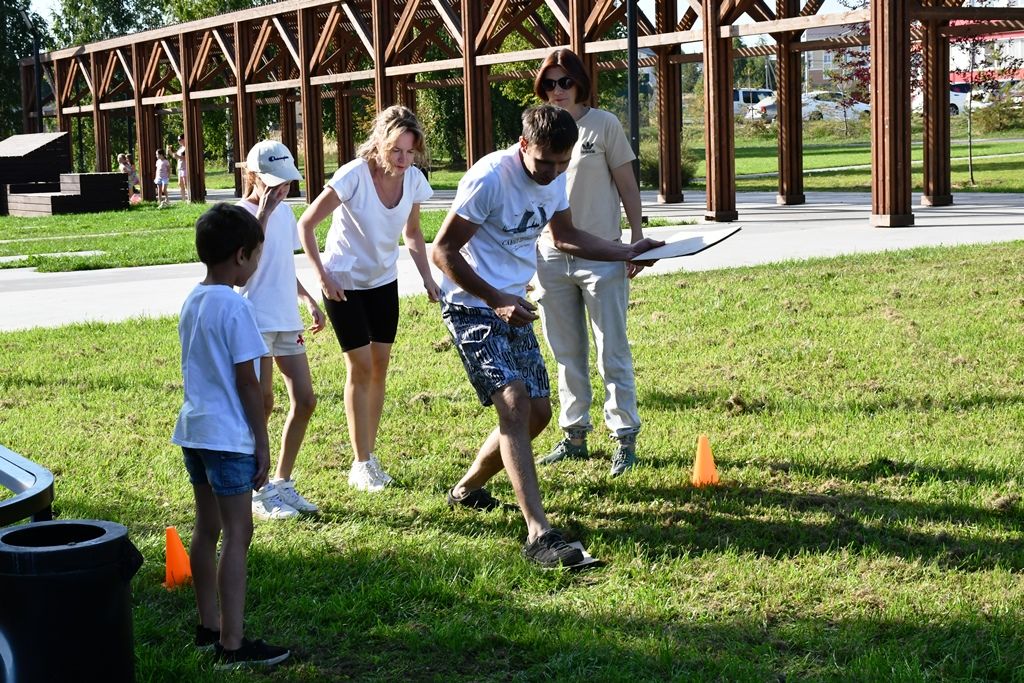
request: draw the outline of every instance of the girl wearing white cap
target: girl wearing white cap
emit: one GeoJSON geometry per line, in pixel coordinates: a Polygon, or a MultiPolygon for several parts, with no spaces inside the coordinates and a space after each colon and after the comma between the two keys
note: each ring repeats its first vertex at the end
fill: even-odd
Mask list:
{"type": "Polygon", "coordinates": [[[296,306],[296,297],[305,304],[312,318],[311,331],[315,333],[324,328],[325,321],[322,311],[297,278],[294,263],[294,251],[300,247],[295,217],[290,207],[283,203],[292,181],[300,180],[301,176],[287,147],[279,142],[266,140],[256,144],[248,154],[246,162],[247,196],[238,204],[254,214],[264,229],[263,253],[258,268],[240,292],[254,304],[257,323],[270,352],[260,360],[260,380],[266,414],[269,420],[273,406],[273,369],[275,362],[284,379],[290,399],[290,407],[283,429],[281,446],[275,476],[252,496],[253,516],[262,519],[286,519],[302,513],[314,513],[318,508],[297,492],[291,474],[310,419],[316,404],[305,347],[302,321],[296,306]]]}
{"type": "Polygon", "coordinates": [[[437,301],[441,292],[431,274],[420,224],[420,204],[432,196],[432,189],[413,161],[424,152],[424,136],[412,111],[402,106],[392,106],[376,116],[371,136],[358,150],[356,159],[340,167],[299,220],[301,242],[320,279],[326,312],[335,330],[346,359],[345,408],[354,460],[349,473],[349,485],[360,490],[379,491],[392,481],[374,453],[384,400],[385,380],[398,323],[397,261],[400,235],[404,238],[430,300],[437,301]],[[333,212],[332,225],[326,239],[324,257],[319,254],[314,228],[333,212]]]}

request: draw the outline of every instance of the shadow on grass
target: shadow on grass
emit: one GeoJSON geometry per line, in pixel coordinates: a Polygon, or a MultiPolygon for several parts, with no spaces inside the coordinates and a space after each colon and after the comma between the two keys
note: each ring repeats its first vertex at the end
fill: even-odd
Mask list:
{"type": "MultiPolygon", "coordinates": [[[[247,622],[252,632],[293,647],[293,661],[265,677],[269,680],[476,681],[482,680],[737,681],[798,680],[915,680],[927,678],[1014,680],[1024,642],[1020,617],[949,618],[940,624],[884,616],[885,602],[866,590],[856,598],[864,615],[809,617],[798,610],[694,620],[680,618],[680,606],[647,604],[623,594],[615,605],[594,594],[606,580],[602,573],[542,575],[523,567],[500,568],[461,554],[440,554],[399,542],[389,548],[344,548],[324,553],[280,553],[257,547],[250,557],[250,595],[247,622]]],[[[216,680],[207,660],[188,652],[187,644],[193,617],[186,590],[168,597],[160,587],[137,587],[136,635],[140,680],[160,679],[172,669],[192,680],[216,680]]]]}

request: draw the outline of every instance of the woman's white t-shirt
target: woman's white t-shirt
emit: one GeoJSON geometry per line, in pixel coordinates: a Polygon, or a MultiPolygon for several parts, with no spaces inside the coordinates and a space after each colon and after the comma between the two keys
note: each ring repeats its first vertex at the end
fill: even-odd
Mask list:
{"type": "MultiPolygon", "coordinates": [[[[260,332],[285,332],[302,330],[303,326],[297,305],[297,283],[294,259],[294,252],[301,247],[298,237],[297,222],[290,206],[281,203],[274,210],[267,221],[262,253],[257,269],[245,285],[239,289],[239,293],[252,302],[260,332]]],[[[247,200],[243,200],[237,203],[255,216],[259,206],[247,200]]]]}
{"type": "Polygon", "coordinates": [[[434,192],[420,170],[411,166],[404,172],[402,197],[395,207],[389,209],[380,201],[366,160],[358,158],[340,167],[324,187],[332,188],[342,203],[333,213],[332,224],[326,239],[323,261],[326,271],[349,271],[354,289],[361,290],[382,286],[397,279],[398,242],[413,206],[429,199],[434,192]]]}

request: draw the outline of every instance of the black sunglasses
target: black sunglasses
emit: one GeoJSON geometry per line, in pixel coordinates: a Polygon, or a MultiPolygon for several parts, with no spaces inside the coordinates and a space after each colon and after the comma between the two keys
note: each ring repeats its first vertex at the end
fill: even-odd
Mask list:
{"type": "Polygon", "coordinates": [[[552,79],[546,78],[541,80],[541,87],[544,92],[549,92],[554,90],[556,86],[566,91],[575,86],[576,82],[572,77],[565,76],[559,79],[552,79]]]}

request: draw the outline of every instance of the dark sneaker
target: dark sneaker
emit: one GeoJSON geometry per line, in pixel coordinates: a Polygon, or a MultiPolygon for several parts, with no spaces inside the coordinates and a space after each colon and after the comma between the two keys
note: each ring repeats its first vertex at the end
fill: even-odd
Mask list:
{"type": "Polygon", "coordinates": [[[207,628],[200,624],[197,624],[195,634],[195,647],[200,650],[207,651],[213,650],[215,646],[219,641],[220,635],[220,631],[207,628]]]}
{"type": "Polygon", "coordinates": [[[452,489],[448,491],[447,500],[449,507],[454,508],[459,506],[482,511],[490,511],[495,509],[501,507],[501,503],[496,499],[484,488],[481,488],[470,492],[459,498],[455,497],[452,489]]]}
{"type": "Polygon", "coordinates": [[[540,463],[544,465],[552,464],[568,458],[575,459],[584,459],[589,456],[586,441],[579,445],[572,444],[570,440],[567,438],[559,442],[550,454],[541,459],[540,463]]]}
{"type": "Polygon", "coordinates": [[[635,466],[637,459],[635,451],[635,446],[621,443],[613,457],[610,472],[611,477],[616,477],[635,466]]]}
{"type": "Polygon", "coordinates": [[[244,638],[241,647],[236,650],[227,650],[222,647],[219,642],[215,645],[217,663],[215,669],[224,670],[273,666],[289,658],[290,652],[286,648],[270,645],[261,640],[250,641],[244,638]]]}
{"type": "Polygon", "coordinates": [[[568,567],[582,563],[584,559],[582,551],[568,544],[557,530],[550,529],[531,543],[524,544],[522,551],[523,556],[528,560],[544,568],[568,567]]]}

